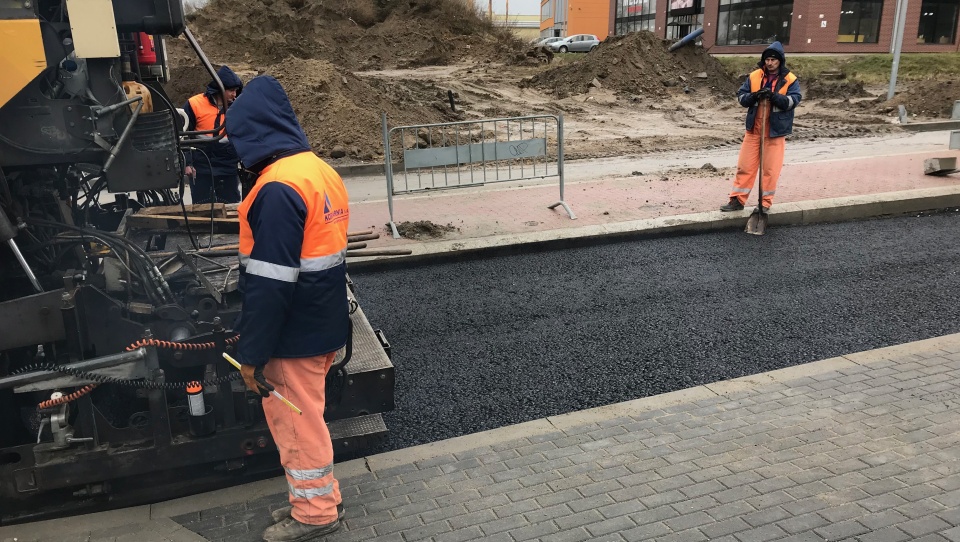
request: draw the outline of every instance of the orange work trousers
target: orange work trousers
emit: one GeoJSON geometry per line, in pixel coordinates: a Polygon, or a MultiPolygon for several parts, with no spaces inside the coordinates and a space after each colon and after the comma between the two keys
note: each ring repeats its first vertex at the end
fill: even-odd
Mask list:
{"type": "Polygon", "coordinates": [[[301,416],[272,395],[263,399],[263,407],[270,430],[280,452],[280,459],[288,481],[289,501],[293,507],[292,516],[302,523],[316,525],[332,523],[338,516],[336,506],[342,502],[339,485],[333,474],[333,449],[330,435],[324,419],[325,395],[325,378],[337,354],[333,353],[305,358],[272,358],[264,369],[264,375],[278,392],[303,411],[301,416]]]}
{"type": "MultiPolygon", "coordinates": [[[[761,129],[765,135],[763,142],[762,169],[762,205],[769,208],[772,204],[783,164],[785,147],[785,137],[769,138],[769,108],[766,125],[761,126],[761,112],[758,111],[754,128],[746,132],[740,150],[736,173],[730,198],[737,198],[741,204],[746,204],[749,195],[756,181],[761,159],[760,153],[761,143],[761,129]]],[[[769,107],[769,104],[764,104],[759,107],[769,107]]]]}

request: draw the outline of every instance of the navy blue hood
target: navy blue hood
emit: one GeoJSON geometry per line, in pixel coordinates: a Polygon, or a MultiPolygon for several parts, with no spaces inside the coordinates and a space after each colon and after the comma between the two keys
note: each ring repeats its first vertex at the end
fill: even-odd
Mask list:
{"type": "Polygon", "coordinates": [[[781,71],[786,64],[785,52],[782,45],[778,40],[772,43],[762,52],[760,61],[757,67],[764,68],[764,59],[771,56],[776,58],[780,61],[781,67],[781,71]]]}
{"type": "Polygon", "coordinates": [[[269,158],[289,155],[310,150],[310,146],[284,89],[276,79],[267,75],[255,77],[246,87],[245,92],[231,105],[226,121],[226,130],[230,141],[234,146],[242,164],[249,169],[269,158]]]}
{"type": "MultiPolygon", "coordinates": [[[[243,91],[243,84],[239,77],[228,66],[224,65],[218,69],[217,74],[225,89],[236,88],[238,95],[243,91]]],[[[209,96],[219,94],[220,90],[217,86],[215,81],[210,81],[207,86],[205,94],[209,96]]]]}

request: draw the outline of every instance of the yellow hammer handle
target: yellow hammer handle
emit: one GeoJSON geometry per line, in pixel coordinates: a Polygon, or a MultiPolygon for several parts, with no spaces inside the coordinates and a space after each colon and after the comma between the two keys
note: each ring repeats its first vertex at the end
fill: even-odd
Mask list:
{"type": "MultiPolygon", "coordinates": [[[[270,393],[290,408],[302,416],[302,411],[292,403],[284,397],[274,390],[273,389],[270,393]]],[[[231,356],[225,352],[221,355],[238,370],[241,370],[241,365],[231,356]]]]}

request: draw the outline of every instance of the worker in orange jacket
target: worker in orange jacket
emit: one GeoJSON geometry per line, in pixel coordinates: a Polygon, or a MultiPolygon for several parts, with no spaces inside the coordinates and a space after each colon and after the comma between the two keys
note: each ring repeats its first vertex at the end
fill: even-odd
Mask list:
{"type": "Polygon", "coordinates": [[[273,513],[278,522],[264,531],[263,539],[269,542],[292,542],[312,539],[339,529],[342,512],[339,485],[333,474],[333,447],[324,418],[325,380],[337,352],[348,341],[349,321],[345,261],[349,212],[347,192],[340,176],[312,151],[281,83],[268,75],[253,79],[231,107],[226,129],[244,167],[259,176],[238,209],[240,222],[240,284],[244,303],[236,329],[241,334],[237,352],[246,386],[263,396],[262,406],[288,480],[290,507],[273,513]],[[272,386],[304,412],[301,416],[264,391],[272,386]]]}
{"type": "MultiPolygon", "coordinates": [[[[184,174],[190,179],[191,199],[194,204],[208,203],[213,200],[224,203],[238,203],[241,199],[238,172],[238,156],[228,137],[219,137],[218,132],[200,136],[211,141],[194,145],[196,150],[186,150],[184,174]]],[[[225,122],[225,112],[243,91],[243,82],[228,66],[221,66],[216,74],[225,88],[222,94],[215,81],[211,81],[204,92],[193,96],[184,104],[183,109],[187,117],[187,130],[211,131],[221,129],[225,122]]]]}
{"type": "Polygon", "coordinates": [[[785,137],[792,133],[794,112],[802,97],[799,83],[796,76],[786,66],[785,54],[781,42],[774,42],[763,51],[758,69],[753,71],[738,91],[738,100],[741,105],[748,108],[746,119],[746,132],[740,150],[736,174],[728,203],[719,208],[725,212],[742,210],[752,189],[761,165],[761,142],[763,146],[761,182],[762,190],[760,212],[767,213],[772,205],[784,159],[785,137]],[[766,117],[766,123],[758,122],[766,117]]]}

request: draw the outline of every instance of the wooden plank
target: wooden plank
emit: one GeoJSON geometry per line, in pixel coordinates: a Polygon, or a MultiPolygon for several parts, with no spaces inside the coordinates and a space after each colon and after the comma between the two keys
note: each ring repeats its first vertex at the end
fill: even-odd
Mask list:
{"type": "MultiPolygon", "coordinates": [[[[136,214],[128,217],[126,222],[127,228],[154,229],[161,230],[186,228],[186,219],[181,215],[148,215],[136,214]]],[[[212,224],[214,233],[239,233],[239,218],[220,218],[198,217],[190,216],[189,221],[190,227],[196,232],[209,232],[212,224]]]]}
{"type": "MultiPolygon", "coordinates": [[[[146,207],[138,212],[139,215],[181,215],[183,211],[182,207],[178,206],[168,206],[146,207]]],[[[210,217],[210,204],[185,205],[188,216],[203,216],[210,217]]],[[[213,216],[216,218],[227,218],[227,208],[225,204],[216,202],[213,206],[213,216]]]]}

